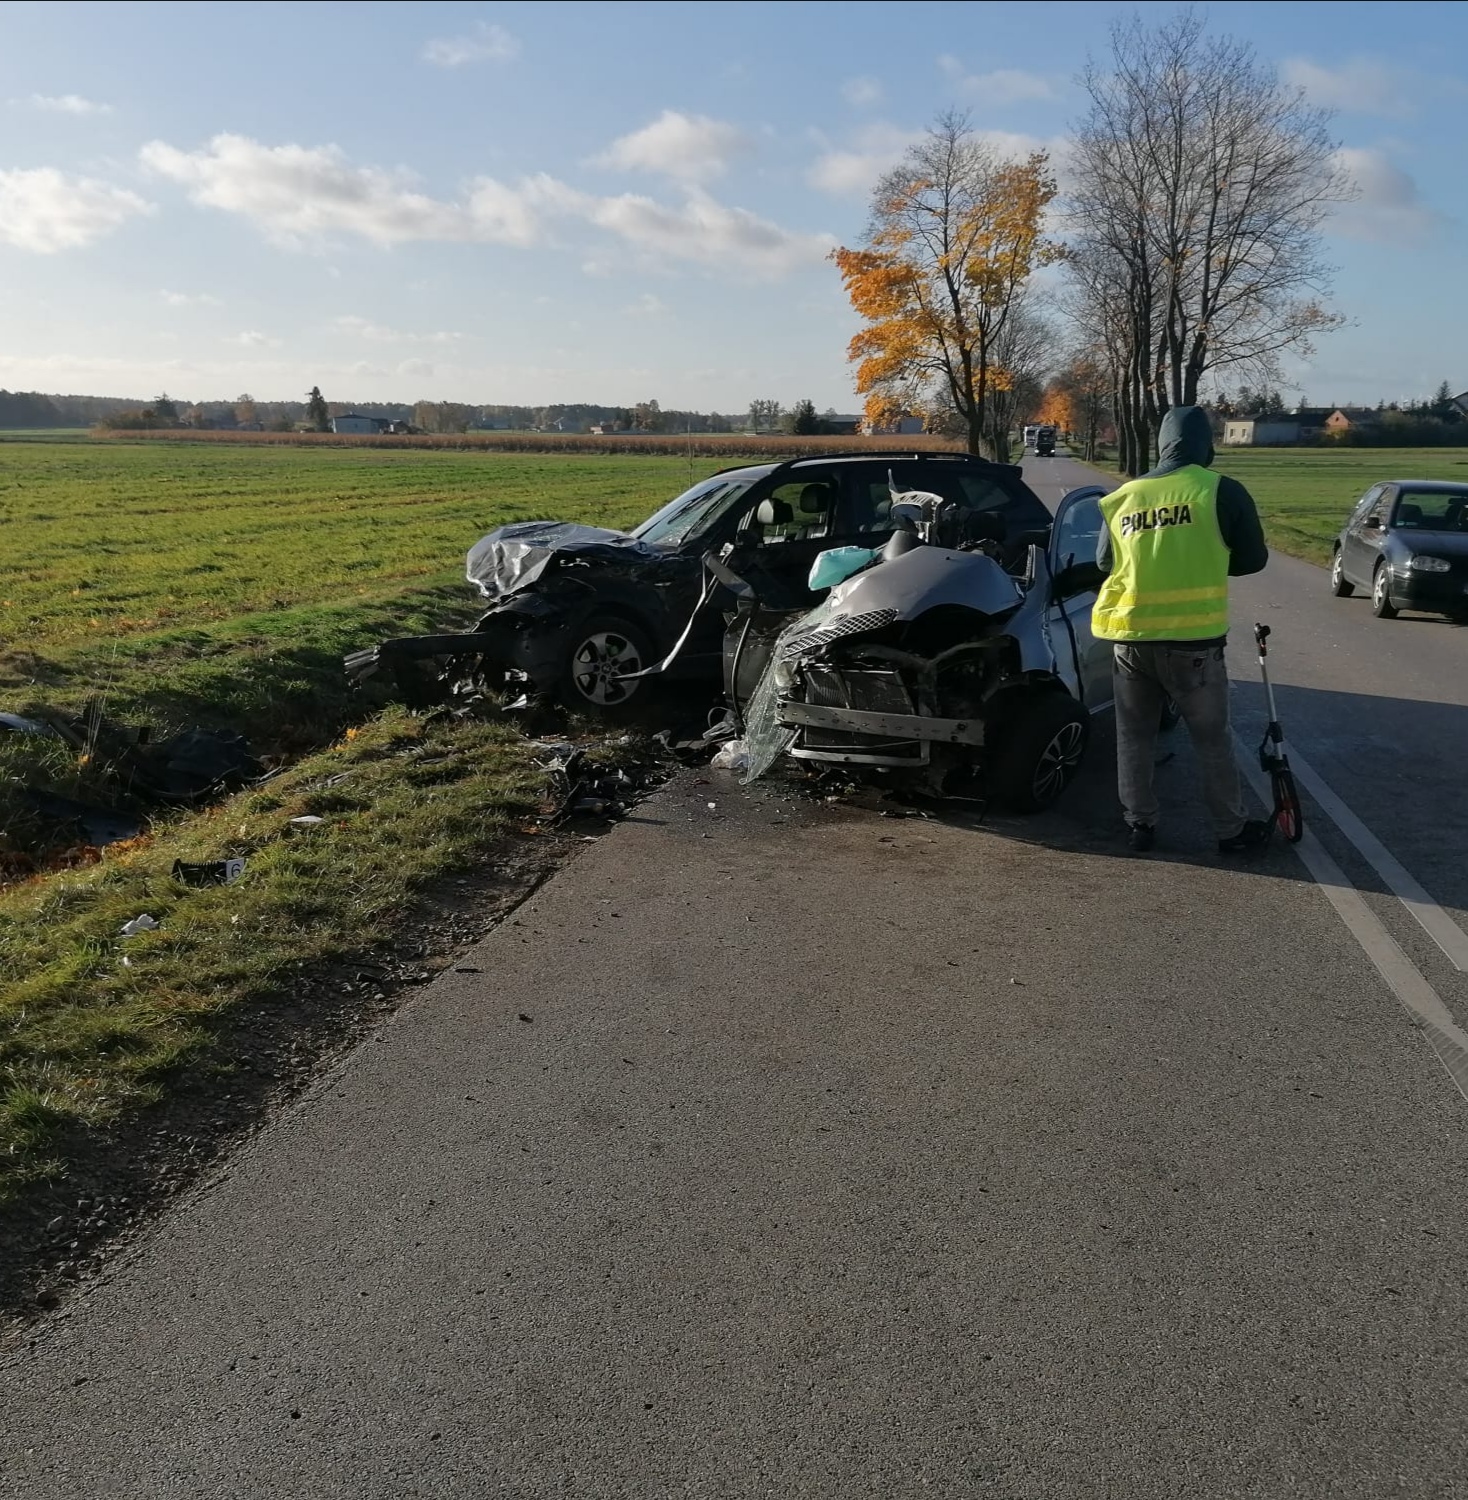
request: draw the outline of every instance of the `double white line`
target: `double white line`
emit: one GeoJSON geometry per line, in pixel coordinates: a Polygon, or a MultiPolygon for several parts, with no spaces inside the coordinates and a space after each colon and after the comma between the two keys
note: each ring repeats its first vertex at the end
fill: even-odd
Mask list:
{"type": "MultiPolygon", "coordinates": [[[[1295,850],[1353,936],[1409,1014],[1419,1023],[1428,1041],[1463,1096],[1468,1099],[1468,1034],[1455,1022],[1446,1004],[1393,938],[1333,858],[1308,829],[1295,850]]],[[[1289,760],[1296,779],[1379,874],[1386,884],[1459,971],[1468,973],[1468,936],[1292,747],[1289,760]]],[[[1273,808],[1273,793],[1268,779],[1258,766],[1257,757],[1239,740],[1238,746],[1243,773],[1266,808],[1273,808]]]]}

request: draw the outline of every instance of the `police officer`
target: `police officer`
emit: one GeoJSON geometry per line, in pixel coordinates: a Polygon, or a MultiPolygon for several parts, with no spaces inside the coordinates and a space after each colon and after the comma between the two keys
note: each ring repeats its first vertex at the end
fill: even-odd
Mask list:
{"type": "Polygon", "coordinates": [[[1157,733],[1165,702],[1172,698],[1188,727],[1202,771],[1204,794],[1222,853],[1258,848],[1268,840],[1269,824],[1245,818],[1229,720],[1228,681],[1224,657],[1228,622],[1228,577],[1257,573],[1266,566],[1268,554],[1254,500],[1241,484],[1210,469],[1214,454],[1210,420],[1198,407],[1174,407],[1164,416],[1159,435],[1160,464],[1100,500],[1104,523],[1096,559],[1107,575],[1092,612],[1095,636],[1113,641],[1119,791],[1132,851],[1146,852],[1155,845],[1158,804],[1153,784],[1157,733]]]}

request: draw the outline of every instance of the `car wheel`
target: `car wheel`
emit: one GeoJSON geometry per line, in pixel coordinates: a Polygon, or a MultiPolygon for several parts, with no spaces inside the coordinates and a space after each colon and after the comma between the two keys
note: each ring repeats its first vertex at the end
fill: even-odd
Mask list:
{"type": "Polygon", "coordinates": [[[998,798],[1018,812],[1038,812],[1054,804],[1073,779],[1084,755],[1090,732],[1089,714],[1073,699],[1056,693],[1036,699],[1021,707],[1016,720],[1005,733],[990,772],[990,787],[998,798]]]}
{"type": "Polygon", "coordinates": [[[1337,597],[1351,597],[1355,591],[1355,586],[1345,578],[1343,567],[1343,552],[1338,546],[1334,553],[1331,567],[1330,576],[1331,587],[1333,595],[1337,597]]]}
{"type": "Polygon", "coordinates": [[[619,616],[594,613],[576,630],[561,681],[559,697],[568,708],[593,713],[617,713],[647,696],[647,679],[625,680],[624,674],[644,670],[657,662],[649,637],[639,626],[619,616]]]}
{"type": "Polygon", "coordinates": [[[1373,578],[1372,595],[1372,611],[1378,618],[1389,619],[1395,618],[1398,612],[1390,599],[1389,570],[1386,565],[1382,564],[1378,566],[1373,578]]]}

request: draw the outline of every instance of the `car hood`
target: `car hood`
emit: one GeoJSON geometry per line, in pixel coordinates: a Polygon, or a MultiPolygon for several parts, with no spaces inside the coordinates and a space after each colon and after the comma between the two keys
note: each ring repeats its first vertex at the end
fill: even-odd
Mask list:
{"type": "Polygon", "coordinates": [[[574,523],[547,521],[516,522],[496,529],[477,542],[467,555],[466,576],[487,598],[497,598],[525,589],[538,581],[552,564],[571,559],[592,563],[657,561],[663,554],[658,549],[624,532],[574,523]]]}
{"type": "Polygon", "coordinates": [[[1431,555],[1454,559],[1468,558],[1468,533],[1409,529],[1398,529],[1392,533],[1394,540],[1400,543],[1408,553],[1431,555]]]}

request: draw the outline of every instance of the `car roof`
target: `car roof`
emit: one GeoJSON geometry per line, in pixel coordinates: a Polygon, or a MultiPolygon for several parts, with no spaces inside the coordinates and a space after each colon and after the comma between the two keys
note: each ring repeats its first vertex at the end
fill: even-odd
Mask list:
{"type": "Polygon", "coordinates": [[[720,476],[738,473],[747,473],[761,477],[779,470],[792,470],[804,465],[823,465],[871,462],[899,463],[928,462],[950,463],[1019,474],[1018,466],[997,463],[972,454],[946,451],[897,450],[872,450],[864,452],[805,455],[786,460],[757,465],[739,465],[717,471],[720,476]]]}
{"type": "Polygon", "coordinates": [[[1418,493],[1446,493],[1451,494],[1468,493],[1468,481],[1454,481],[1398,479],[1385,482],[1392,485],[1418,493]]]}

